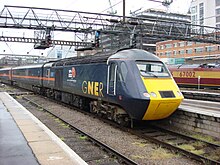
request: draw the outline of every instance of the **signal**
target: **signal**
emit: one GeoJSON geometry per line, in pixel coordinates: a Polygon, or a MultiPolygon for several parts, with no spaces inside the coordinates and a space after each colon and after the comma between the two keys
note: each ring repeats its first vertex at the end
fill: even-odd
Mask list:
{"type": "Polygon", "coordinates": [[[96,31],[95,34],[95,47],[100,47],[100,31],[96,31]]]}
{"type": "Polygon", "coordinates": [[[133,33],[130,37],[130,47],[132,48],[136,48],[137,46],[137,34],[135,34],[133,33]]]}

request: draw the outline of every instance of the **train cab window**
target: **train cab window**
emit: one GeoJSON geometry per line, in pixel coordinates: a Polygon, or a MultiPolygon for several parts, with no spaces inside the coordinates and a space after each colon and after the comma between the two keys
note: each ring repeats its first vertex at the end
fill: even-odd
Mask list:
{"type": "Polygon", "coordinates": [[[137,61],[136,63],[141,75],[144,77],[156,77],[154,78],[163,77],[170,77],[170,75],[167,69],[164,64],[160,62],[156,62],[142,61],[137,61]]]}
{"type": "Polygon", "coordinates": [[[121,73],[120,76],[121,74],[120,78],[122,82],[123,80],[125,83],[128,71],[127,67],[125,63],[126,62],[121,62],[120,67],[121,73]]]}
{"type": "Polygon", "coordinates": [[[110,86],[113,86],[114,84],[116,73],[116,65],[113,63],[112,62],[110,69],[110,86]]]}
{"type": "Polygon", "coordinates": [[[114,95],[116,95],[116,81],[117,69],[117,65],[115,63],[111,63],[108,69],[108,77],[107,90],[107,94],[114,95]]]}

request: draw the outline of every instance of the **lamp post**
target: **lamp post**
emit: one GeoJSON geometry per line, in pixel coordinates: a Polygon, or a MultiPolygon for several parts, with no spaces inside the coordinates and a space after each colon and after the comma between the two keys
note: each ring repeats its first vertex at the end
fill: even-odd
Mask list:
{"type": "Polygon", "coordinates": [[[201,77],[199,75],[198,77],[198,91],[200,88],[200,81],[201,77]]]}
{"type": "Polygon", "coordinates": [[[125,23],[125,0],[123,0],[123,23],[125,23]]]}

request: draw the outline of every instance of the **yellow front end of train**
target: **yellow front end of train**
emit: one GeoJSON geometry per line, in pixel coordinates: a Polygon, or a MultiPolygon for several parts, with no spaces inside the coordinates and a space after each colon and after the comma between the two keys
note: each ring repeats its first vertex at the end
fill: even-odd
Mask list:
{"type": "Polygon", "coordinates": [[[140,72],[140,75],[147,92],[146,92],[145,96],[149,98],[150,101],[142,120],[154,120],[163,119],[171,115],[178,107],[181,103],[184,97],[183,96],[174,80],[165,65],[161,62],[155,61],[156,62],[146,61],[137,61],[136,63],[138,68],[140,72]]]}
{"type": "Polygon", "coordinates": [[[142,79],[147,90],[150,96],[150,103],[143,118],[143,120],[153,120],[162,119],[167,117],[171,115],[178,107],[181,103],[183,99],[183,96],[180,91],[173,79],[171,78],[160,79],[142,78],[142,79]]]}

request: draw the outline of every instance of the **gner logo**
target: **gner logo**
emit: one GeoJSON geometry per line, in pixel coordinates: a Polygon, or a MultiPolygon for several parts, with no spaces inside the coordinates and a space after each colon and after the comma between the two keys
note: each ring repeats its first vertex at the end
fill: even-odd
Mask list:
{"type": "Polygon", "coordinates": [[[82,86],[82,91],[83,93],[97,96],[104,97],[102,92],[103,88],[103,83],[101,82],[96,82],[90,81],[86,82],[88,81],[83,81],[82,86]]]}
{"type": "Polygon", "coordinates": [[[75,78],[76,76],[76,71],[74,67],[72,67],[72,70],[69,70],[68,75],[69,78],[75,78]]]}

